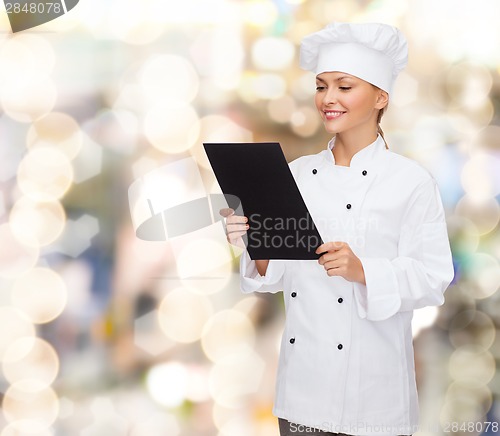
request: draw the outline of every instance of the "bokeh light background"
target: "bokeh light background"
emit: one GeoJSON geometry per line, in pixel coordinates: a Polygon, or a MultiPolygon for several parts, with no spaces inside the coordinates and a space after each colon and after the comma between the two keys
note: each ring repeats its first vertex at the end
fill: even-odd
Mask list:
{"type": "MultiPolygon", "coordinates": [[[[219,192],[201,145],[203,141],[281,141],[288,160],[322,150],[328,140],[313,107],[314,77],[298,68],[298,44],[302,37],[333,21],[380,21],[400,27],[409,38],[410,64],[397,82],[394,97],[382,122],[390,148],[418,161],[432,172],[440,185],[457,272],[444,306],[415,311],[414,329],[422,428],[418,435],[481,434],[485,421],[500,422],[500,378],[496,369],[500,360],[500,204],[500,3],[496,0],[249,0],[82,0],[68,15],[32,30],[12,36],[3,4],[0,8],[0,330],[0,435],[223,436],[277,436],[277,420],[271,413],[280,336],[284,320],[282,294],[244,295],[238,289],[238,258],[222,264],[209,280],[179,280],[177,268],[190,269],[189,253],[176,257],[169,242],[146,242],[134,237],[126,190],[134,180],[167,163],[191,156],[198,163],[207,192],[219,192]],[[453,423],[468,425],[467,431],[454,431],[453,423]]],[[[214,257],[228,249],[201,242],[196,251],[214,257]]]]}

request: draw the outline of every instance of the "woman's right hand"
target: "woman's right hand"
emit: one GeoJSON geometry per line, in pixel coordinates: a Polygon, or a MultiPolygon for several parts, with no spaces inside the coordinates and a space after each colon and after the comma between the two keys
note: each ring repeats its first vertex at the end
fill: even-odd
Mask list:
{"type": "Polygon", "coordinates": [[[220,215],[226,218],[226,233],[228,242],[233,245],[242,248],[246,248],[242,237],[246,234],[249,227],[248,222],[248,218],[244,216],[235,215],[235,211],[230,208],[224,208],[219,211],[220,215]]]}
{"type": "MultiPolygon", "coordinates": [[[[226,229],[227,239],[230,244],[242,248],[246,248],[245,244],[242,238],[247,232],[249,227],[248,222],[248,218],[244,216],[235,215],[235,211],[230,208],[226,208],[219,211],[220,215],[226,218],[226,229]]],[[[255,260],[257,270],[261,276],[264,276],[267,270],[269,260],[255,260]]]]}

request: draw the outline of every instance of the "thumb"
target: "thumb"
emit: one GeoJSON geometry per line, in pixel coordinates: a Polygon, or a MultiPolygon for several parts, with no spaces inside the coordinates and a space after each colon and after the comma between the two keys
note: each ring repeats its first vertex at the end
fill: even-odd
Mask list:
{"type": "Polygon", "coordinates": [[[224,209],[220,209],[219,214],[222,216],[227,218],[228,217],[234,214],[236,212],[231,208],[222,208],[224,209]]]}

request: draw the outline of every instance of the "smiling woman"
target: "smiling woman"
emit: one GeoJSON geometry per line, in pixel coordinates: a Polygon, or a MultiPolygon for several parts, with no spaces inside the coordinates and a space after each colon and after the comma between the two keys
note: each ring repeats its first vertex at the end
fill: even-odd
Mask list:
{"type": "MultiPolygon", "coordinates": [[[[355,135],[365,143],[373,137],[374,126],[378,125],[379,113],[387,106],[389,97],[387,92],[359,78],[343,72],[324,72],[316,76],[316,89],[315,104],[323,120],[326,131],[337,135],[337,144],[341,143],[343,137],[355,135]]],[[[337,146],[334,155],[342,148],[337,146]]],[[[344,156],[338,156],[339,160],[345,160],[344,156]]]]}
{"type": "MultiPolygon", "coordinates": [[[[334,135],[326,149],[315,155],[302,156],[288,165],[324,243],[317,247],[318,262],[251,259],[247,250],[242,254],[240,262],[241,289],[243,293],[283,291],[286,311],[286,322],[281,343],[273,414],[278,417],[281,436],[322,434],[327,435],[408,435],[418,430],[418,408],[411,329],[413,309],[444,304],[443,294],[454,275],[443,207],[436,183],[431,174],[415,162],[387,150],[379,124],[395,79],[407,63],[407,45],[404,36],[394,27],[378,23],[364,24],[333,23],[324,29],[304,38],[301,47],[301,66],[316,74],[315,104],[327,132],[334,135]]],[[[233,215],[226,219],[229,242],[237,245],[246,232],[246,218],[233,215]]]]}

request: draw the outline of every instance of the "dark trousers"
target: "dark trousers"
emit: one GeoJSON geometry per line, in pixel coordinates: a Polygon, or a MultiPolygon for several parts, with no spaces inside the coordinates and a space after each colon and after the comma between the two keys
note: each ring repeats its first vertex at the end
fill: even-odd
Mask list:
{"type": "Polygon", "coordinates": [[[337,433],[327,432],[317,429],[313,428],[303,425],[292,423],[282,418],[278,418],[279,426],[280,436],[314,436],[318,435],[329,436],[348,436],[342,433],[337,433]]]}

